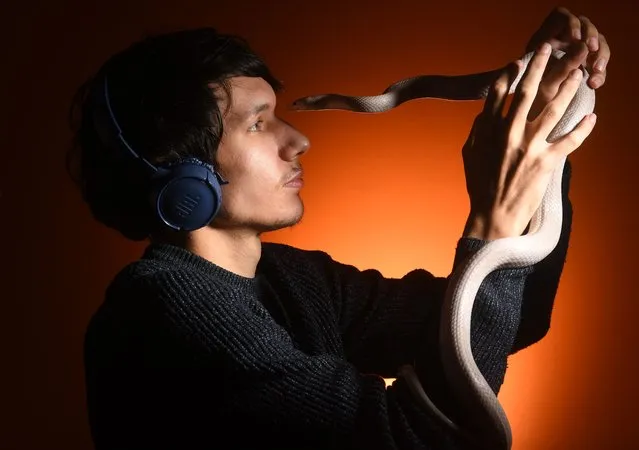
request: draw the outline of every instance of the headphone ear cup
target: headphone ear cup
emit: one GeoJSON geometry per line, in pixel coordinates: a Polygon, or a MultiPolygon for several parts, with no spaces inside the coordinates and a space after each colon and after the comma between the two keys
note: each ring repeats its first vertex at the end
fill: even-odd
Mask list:
{"type": "Polygon", "coordinates": [[[210,165],[198,160],[190,159],[181,162],[170,168],[163,169],[164,174],[157,180],[153,198],[153,207],[157,215],[162,222],[171,228],[178,231],[192,231],[207,226],[215,217],[221,206],[222,195],[220,182],[213,169],[210,165]]]}

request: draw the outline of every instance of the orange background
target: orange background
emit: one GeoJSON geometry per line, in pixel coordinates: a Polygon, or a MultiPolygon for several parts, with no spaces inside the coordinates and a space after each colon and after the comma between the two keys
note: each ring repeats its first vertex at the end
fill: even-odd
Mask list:
{"type": "MultiPolygon", "coordinates": [[[[110,55],[146,33],[207,24],[246,36],[288,86],[280,99],[282,105],[300,96],[324,92],[375,94],[396,80],[421,73],[459,74],[494,69],[521,55],[525,43],[554,5],[548,1],[520,3],[513,1],[476,2],[378,1],[271,2],[262,0],[169,2],[165,1],[56,2],[16,2],[1,13],[5,62],[2,72],[2,172],[1,195],[4,259],[2,300],[0,304],[2,343],[0,449],[90,449],[84,404],[82,341],[87,321],[100,302],[104,288],[118,269],[141,253],[141,245],[128,243],[92,220],[64,172],[64,154],[70,138],[65,115],[74,89],[110,55]]],[[[637,14],[626,1],[576,1],[564,3],[572,11],[588,15],[609,39],[613,52],[608,82],[596,97],[599,121],[592,136],[573,157],[572,197],[575,211],[573,237],[549,335],[542,342],[513,357],[500,398],[512,421],[515,449],[638,449],[636,370],[639,335],[635,261],[639,223],[632,215],[636,196],[636,146],[637,14]]],[[[339,112],[292,113],[282,108],[281,114],[311,137],[312,149],[304,158],[307,186],[302,192],[308,212],[299,226],[269,235],[266,239],[326,250],[337,259],[364,267],[376,267],[389,276],[398,276],[418,266],[446,276],[468,209],[460,150],[480,104],[422,100],[381,115],[358,115],[339,112]]]]}

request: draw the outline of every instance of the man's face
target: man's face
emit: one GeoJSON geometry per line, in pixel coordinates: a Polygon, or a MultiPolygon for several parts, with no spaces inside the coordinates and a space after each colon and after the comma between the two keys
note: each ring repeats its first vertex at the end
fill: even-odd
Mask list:
{"type": "MultiPolygon", "coordinates": [[[[309,149],[308,139],[287,123],[275,115],[276,96],[270,85],[263,78],[237,77],[231,79],[231,104],[224,118],[224,133],[216,156],[220,174],[230,183],[222,187],[222,210],[212,225],[217,228],[241,230],[260,233],[294,225],[303,217],[303,204],[299,194],[302,184],[302,170],[299,158],[309,149]]],[[[225,111],[228,99],[220,102],[220,110],[225,111]]]]}

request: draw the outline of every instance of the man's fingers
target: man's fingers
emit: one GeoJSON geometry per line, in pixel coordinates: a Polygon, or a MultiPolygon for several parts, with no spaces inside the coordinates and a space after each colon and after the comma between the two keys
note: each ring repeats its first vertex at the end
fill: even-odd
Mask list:
{"type": "Polygon", "coordinates": [[[522,67],[522,62],[517,60],[506,67],[493,83],[488,93],[483,110],[484,114],[501,117],[506,99],[509,93],[511,87],[522,67]]]}
{"type": "Polygon", "coordinates": [[[534,51],[544,41],[548,41],[554,49],[564,50],[570,42],[581,39],[581,33],[582,25],[578,17],[574,15],[564,7],[558,7],[549,13],[542,23],[539,29],[535,33],[528,44],[526,52],[534,51]]]}
{"type": "Polygon", "coordinates": [[[483,109],[483,113],[492,115],[494,114],[499,97],[504,95],[507,90],[507,69],[504,69],[499,75],[492,84],[488,92],[484,105],[483,109]]]}
{"type": "Polygon", "coordinates": [[[504,108],[508,94],[511,91],[513,84],[523,69],[523,63],[521,60],[517,60],[508,66],[507,75],[508,76],[507,83],[507,90],[506,95],[504,95],[496,106],[495,113],[497,115],[501,118],[503,114],[504,108]]]}
{"type": "Polygon", "coordinates": [[[574,69],[566,79],[562,83],[559,88],[557,95],[545,107],[535,120],[536,128],[539,135],[538,138],[546,140],[551,132],[563,116],[567,108],[574,96],[582,80],[582,72],[578,69],[574,69]]]}
{"type": "Polygon", "coordinates": [[[552,66],[546,73],[543,78],[540,85],[540,90],[547,94],[547,98],[552,98],[556,93],[559,86],[572,70],[578,68],[583,64],[585,64],[588,53],[587,47],[581,42],[577,42],[567,49],[566,53],[560,60],[555,62],[552,66]]]}
{"type": "Polygon", "coordinates": [[[591,74],[588,83],[590,87],[596,89],[605,83],[606,74],[605,69],[607,63],[610,57],[610,50],[607,42],[604,36],[598,30],[592,22],[585,16],[579,16],[582,26],[582,30],[583,40],[586,44],[590,53],[587,64],[587,68],[591,74]]]}
{"type": "Polygon", "coordinates": [[[597,52],[590,55],[587,67],[591,75],[588,81],[588,85],[594,89],[601,87],[605,82],[607,73],[606,68],[611,56],[610,48],[606,38],[601,32],[598,34],[599,48],[597,52]]]}
{"type": "Polygon", "coordinates": [[[603,33],[599,33],[599,49],[597,53],[597,59],[594,65],[594,72],[604,72],[609,61],[611,56],[610,48],[607,40],[603,33]]]}
{"type": "Polygon", "coordinates": [[[595,113],[585,116],[573,130],[569,133],[560,138],[555,142],[551,146],[552,151],[561,153],[565,156],[567,156],[582,145],[585,140],[590,134],[594,128],[597,118],[595,113]]]}
{"type": "Polygon", "coordinates": [[[583,38],[582,29],[582,24],[578,17],[569,12],[566,8],[561,7],[557,9],[559,15],[564,17],[564,23],[568,23],[566,38],[571,37],[576,40],[580,40],[583,38]]]}
{"type": "Polygon", "coordinates": [[[510,123],[512,130],[515,134],[523,134],[529,112],[538,92],[540,81],[543,75],[551,53],[551,48],[548,43],[544,43],[535,53],[529,62],[525,72],[520,80],[507,116],[507,122],[510,123]]]}
{"type": "Polygon", "coordinates": [[[565,51],[565,55],[553,67],[549,72],[550,76],[546,77],[549,81],[555,79],[562,80],[574,69],[586,64],[588,53],[588,47],[582,42],[575,42],[565,51]]]}
{"type": "Polygon", "coordinates": [[[599,47],[599,33],[597,29],[587,16],[579,15],[579,20],[581,24],[581,29],[582,41],[587,45],[589,52],[594,52],[598,51],[599,47]]]}
{"type": "Polygon", "coordinates": [[[559,87],[568,76],[571,71],[585,64],[588,51],[584,43],[580,42],[576,42],[567,50],[565,55],[560,60],[554,60],[548,64],[549,67],[543,77],[539,87],[539,92],[532,107],[529,115],[529,119],[534,119],[542,108],[557,94],[559,87]]]}

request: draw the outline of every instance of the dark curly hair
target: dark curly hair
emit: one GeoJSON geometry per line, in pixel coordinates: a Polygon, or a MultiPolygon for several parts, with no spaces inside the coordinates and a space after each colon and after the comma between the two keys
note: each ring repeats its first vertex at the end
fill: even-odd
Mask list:
{"type": "Polygon", "coordinates": [[[80,87],[73,99],[69,113],[69,120],[75,135],[67,159],[67,169],[79,188],[94,218],[103,224],[118,231],[128,239],[139,241],[147,238],[160,227],[148,200],[149,193],[138,163],[115,148],[100,140],[93,121],[94,102],[92,96],[98,84],[108,77],[110,100],[126,139],[138,153],[154,164],[169,164],[191,156],[216,166],[215,155],[223,133],[222,112],[218,105],[219,97],[210,86],[219,86],[230,99],[229,78],[237,76],[262,77],[277,92],[283,85],[274,77],[265,63],[249,46],[242,37],[218,33],[214,28],[200,28],[147,37],[113,56],[88,80],[80,87]]]}

